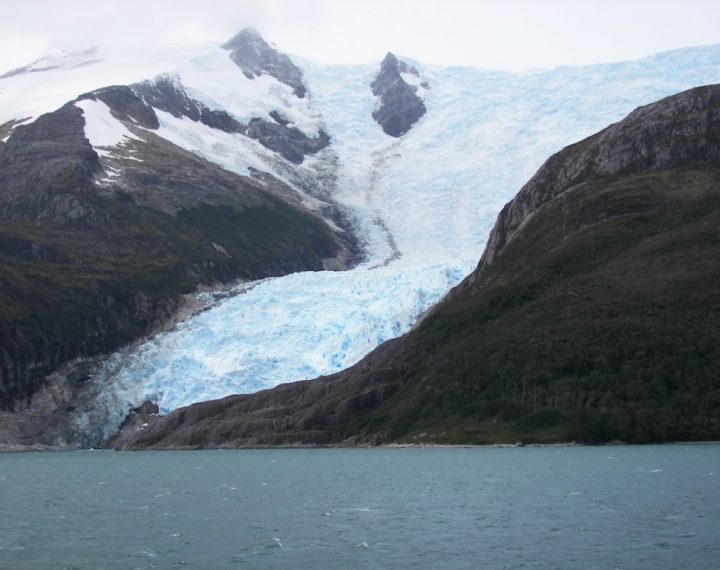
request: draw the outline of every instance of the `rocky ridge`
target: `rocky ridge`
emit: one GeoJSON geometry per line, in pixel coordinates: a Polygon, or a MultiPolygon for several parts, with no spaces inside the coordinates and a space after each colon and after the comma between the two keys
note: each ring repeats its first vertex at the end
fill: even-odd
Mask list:
{"type": "MultiPolygon", "coordinates": [[[[255,117],[246,124],[241,123],[223,110],[212,110],[203,103],[190,97],[178,78],[167,75],[163,75],[130,87],[135,94],[152,110],[153,108],[168,112],[178,118],[185,117],[213,128],[229,133],[239,133],[259,141],[263,146],[277,153],[294,164],[301,164],[307,154],[315,154],[330,144],[330,138],[321,128],[317,136],[310,137],[294,126],[276,110],[271,112],[268,117],[255,117]]],[[[138,123],[148,128],[157,128],[156,120],[150,124],[138,123]]],[[[116,107],[110,106],[117,112],[116,107]]]]}

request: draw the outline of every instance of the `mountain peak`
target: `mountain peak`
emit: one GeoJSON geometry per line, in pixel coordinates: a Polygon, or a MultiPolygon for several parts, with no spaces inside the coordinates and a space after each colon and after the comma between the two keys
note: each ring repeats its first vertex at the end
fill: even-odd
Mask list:
{"type": "Polygon", "coordinates": [[[276,78],[280,82],[292,87],[296,96],[303,98],[306,93],[306,88],[303,82],[302,72],[290,59],[286,54],[279,52],[264,39],[257,29],[247,26],[222,46],[226,50],[230,51],[230,58],[243,72],[250,79],[266,74],[276,78]]]}
{"type": "Polygon", "coordinates": [[[222,45],[223,48],[227,50],[232,50],[250,43],[259,43],[269,48],[270,47],[256,28],[251,26],[244,28],[229,40],[222,45]]]}
{"type": "Polygon", "coordinates": [[[419,76],[418,70],[413,66],[400,59],[394,54],[388,51],[381,63],[381,73],[395,75],[399,76],[400,73],[410,73],[419,76]]]}
{"type": "Polygon", "coordinates": [[[391,52],[387,52],[387,53],[381,64],[382,67],[391,67],[389,66],[395,67],[398,65],[399,61],[397,57],[391,52]]]}

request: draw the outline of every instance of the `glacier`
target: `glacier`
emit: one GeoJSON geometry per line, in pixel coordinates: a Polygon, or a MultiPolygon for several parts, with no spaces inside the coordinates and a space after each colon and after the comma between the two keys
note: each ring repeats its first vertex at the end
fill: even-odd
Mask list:
{"type": "MultiPolygon", "coordinates": [[[[111,355],[93,374],[97,395],[77,416],[77,431],[87,432],[100,425],[99,440],[112,437],[130,410],[148,400],[158,403],[161,414],[200,401],[266,389],[278,384],[330,374],[351,366],[384,341],[406,333],[420,317],[475,267],[498,212],[551,154],[623,118],[635,108],[691,87],[720,81],[720,46],[671,51],[633,62],[511,73],[464,67],[436,67],[413,62],[430,86],[424,93],[427,114],[400,140],[384,134],[371,117],[376,103],[369,86],[379,66],[322,65],[293,57],[303,70],[310,93],[307,109],[293,109],[293,118],[311,130],[321,124],[332,137],[332,145],[302,165],[309,172],[336,169],[331,199],[341,205],[362,239],[368,257],[352,270],[299,273],[242,286],[227,298],[135,348],[111,355]]],[[[266,169],[282,179],[288,172],[263,149],[235,146],[231,135],[209,133],[204,125],[162,115],[160,135],[241,175],[261,161],[266,169]]],[[[243,110],[244,101],[233,102],[229,90],[210,95],[202,86],[220,81],[217,60],[209,56],[204,60],[185,62],[175,70],[194,89],[193,96],[243,110]]],[[[287,179],[299,192],[312,196],[311,175],[306,188],[296,180],[287,179]]]]}

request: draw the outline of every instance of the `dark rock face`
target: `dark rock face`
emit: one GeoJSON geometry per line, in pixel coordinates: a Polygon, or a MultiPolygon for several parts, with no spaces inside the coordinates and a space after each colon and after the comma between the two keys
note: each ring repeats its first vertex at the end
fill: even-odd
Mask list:
{"type": "Polygon", "coordinates": [[[230,57],[234,63],[240,67],[248,78],[254,78],[265,73],[275,78],[279,81],[293,88],[294,94],[300,98],[304,98],[307,90],[303,82],[302,72],[290,59],[287,55],[278,52],[268,44],[257,31],[247,27],[221,47],[230,51],[230,57]]]}
{"type": "Polygon", "coordinates": [[[378,443],[389,441],[459,443],[656,441],[717,439],[720,435],[720,290],[715,285],[720,276],[715,260],[720,254],[720,85],[694,89],[638,109],[621,122],[552,156],[500,215],[485,253],[475,273],[455,289],[410,334],[381,346],[352,368],[330,377],[284,385],[263,392],[194,405],[159,419],[122,443],[131,448],[179,448],[378,443]]]}
{"type": "Polygon", "coordinates": [[[157,129],[159,125],[157,117],[153,109],[135,94],[129,86],[110,86],[79,96],[77,100],[91,100],[100,101],[104,103],[110,108],[113,115],[118,119],[122,121],[128,121],[148,129],[157,129]]]}
{"type": "Polygon", "coordinates": [[[256,118],[251,120],[248,128],[247,135],[258,140],[264,146],[280,154],[288,160],[296,164],[302,164],[305,154],[315,154],[330,144],[330,137],[321,129],[317,137],[310,138],[294,126],[289,126],[289,122],[274,111],[270,114],[274,121],[256,118]]]}
{"type": "Polygon", "coordinates": [[[82,111],[70,103],[57,111],[42,116],[29,125],[21,125],[15,128],[5,145],[0,146],[0,220],[8,222],[26,220],[38,221],[43,220],[76,227],[96,227],[104,222],[105,214],[99,211],[91,187],[92,178],[101,169],[97,155],[85,137],[82,111]]]}
{"type": "Polygon", "coordinates": [[[178,118],[185,116],[194,121],[198,121],[210,127],[231,133],[245,133],[247,128],[224,111],[212,110],[202,103],[190,98],[177,78],[167,75],[162,75],[151,81],[147,81],[131,86],[133,92],[144,101],[147,105],[169,113],[178,118]]]}
{"type": "MultiPolygon", "coordinates": [[[[388,53],[382,63],[380,72],[371,85],[373,94],[380,97],[380,105],[373,113],[373,117],[388,135],[399,137],[405,134],[426,112],[426,108],[421,97],[417,96],[417,88],[405,82],[400,74],[405,73],[420,77],[417,69],[397,59],[392,53],[388,53]]],[[[430,87],[424,82],[420,85],[426,89],[430,87]]]]}

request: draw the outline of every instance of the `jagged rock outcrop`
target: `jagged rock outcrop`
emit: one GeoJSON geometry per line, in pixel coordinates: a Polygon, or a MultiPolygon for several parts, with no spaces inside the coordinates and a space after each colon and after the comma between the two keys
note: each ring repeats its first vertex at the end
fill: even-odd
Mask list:
{"type": "MultiPolygon", "coordinates": [[[[187,93],[177,77],[162,75],[152,80],[132,85],[131,89],[148,107],[167,112],[178,118],[187,117],[192,120],[200,122],[210,127],[231,133],[243,133],[247,132],[247,127],[232,117],[227,112],[220,110],[212,110],[202,103],[191,98],[187,93]]],[[[149,128],[157,128],[158,125],[147,127],[149,128]]]]}
{"type": "MultiPolygon", "coordinates": [[[[8,322],[4,317],[0,325],[0,410],[24,409],[34,394],[46,384],[48,374],[74,358],[91,356],[111,351],[139,337],[159,331],[171,319],[178,306],[177,298],[151,299],[144,292],[118,291],[107,288],[98,292],[77,290],[70,292],[72,306],[87,310],[87,316],[74,316],[50,304],[62,295],[49,296],[48,303],[28,308],[6,307],[20,314],[19,322],[8,322]],[[70,318],[70,322],[57,322],[53,317],[58,314],[70,318]],[[29,316],[30,311],[49,311],[49,315],[29,316]]],[[[10,281],[4,299],[18,294],[16,282],[10,281]]],[[[35,302],[41,303],[34,290],[27,295],[35,302]]]]}
{"type": "MultiPolygon", "coordinates": [[[[100,101],[106,104],[116,118],[122,121],[127,121],[147,129],[155,129],[159,128],[158,118],[152,107],[137,96],[129,86],[109,86],[79,96],[76,101],[89,100],[100,101]]],[[[155,107],[165,110],[159,105],[155,105],[155,107]]]]}
{"type": "Polygon", "coordinates": [[[267,148],[278,153],[291,162],[301,165],[306,154],[315,154],[330,144],[330,137],[321,129],[316,137],[309,137],[274,111],[273,121],[259,118],[255,118],[250,121],[247,132],[248,136],[256,139],[267,148]]]}
{"type": "MultiPolygon", "coordinates": [[[[212,110],[202,103],[191,98],[187,93],[178,78],[166,75],[131,86],[132,90],[152,113],[152,107],[167,112],[176,117],[186,117],[192,120],[229,133],[240,133],[257,140],[265,147],[279,154],[294,164],[302,164],[306,155],[316,153],[329,145],[330,137],[321,129],[316,137],[308,136],[286,119],[277,111],[272,111],[269,118],[259,117],[253,118],[248,125],[241,123],[223,110],[212,110]]],[[[156,116],[153,127],[152,119],[137,123],[148,128],[158,128],[156,116]]],[[[126,120],[133,116],[120,111],[119,118],[126,120]]],[[[95,96],[108,98],[108,94],[94,91],[95,96]]],[[[119,88],[111,88],[116,98],[120,93],[119,88]]],[[[114,109],[120,108],[117,104],[109,106],[114,109]]],[[[121,105],[127,106],[129,102],[125,101],[121,105]]],[[[121,92],[126,97],[126,92],[121,92]]]]}
{"type": "Polygon", "coordinates": [[[372,116],[388,135],[399,137],[403,135],[425,114],[426,110],[423,99],[419,94],[420,90],[427,90],[430,86],[421,79],[417,69],[398,59],[392,53],[388,53],[381,64],[381,70],[372,83],[371,87],[373,94],[379,98],[378,105],[372,116]],[[416,81],[407,82],[408,78],[414,78],[416,81]]]}
{"type": "Polygon", "coordinates": [[[720,85],[694,89],[638,109],[622,121],[550,158],[499,216],[487,251],[474,274],[464,281],[407,336],[384,344],[353,367],[331,377],[285,385],[264,392],[200,404],[176,411],[123,440],[128,448],[178,448],[407,442],[487,443],[568,441],[603,442],[618,440],[638,442],[717,439],[720,435],[720,309],[720,270],[714,261],[720,253],[720,85]]]}
{"type": "Polygon", "coordinates": [[[248,78],[253,78],[266,73],[292,88],[295,95],[300,98],[304,98],[307,92],[303,79],[302,71],[293,63],[287,55],[279,52],[268,44],[254,28],[246,28],[221,46],[230,52],[229,56],[236,65],[241,68],[248,78]]]}

